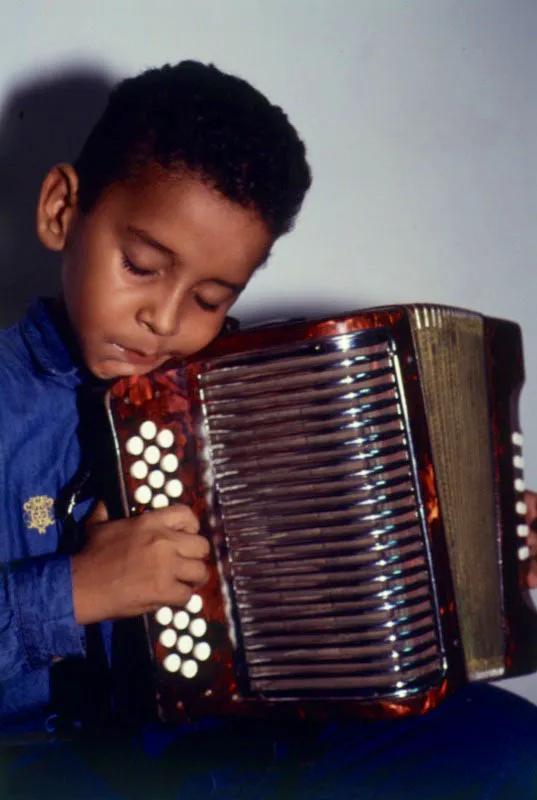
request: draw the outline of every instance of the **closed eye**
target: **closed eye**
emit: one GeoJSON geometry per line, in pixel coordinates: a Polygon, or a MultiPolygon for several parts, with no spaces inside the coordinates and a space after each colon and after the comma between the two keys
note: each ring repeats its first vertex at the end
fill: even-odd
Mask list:
{"type": "Polygon", "coordinates": [[[124,254],[122,256],[122,263],[125,269],[131,273],[138,276],[143,277],[151,276],[156,274],[156,270],[144,269],[137,266],[124,254]]]}
{"type": "Polygon", "coordinates": [[[204,310],[210,312],[215,312],[219,310],[221,304],[210,303],[205,300],[199,295],[195,293],[194,297],[198,305],[204,310]]]}

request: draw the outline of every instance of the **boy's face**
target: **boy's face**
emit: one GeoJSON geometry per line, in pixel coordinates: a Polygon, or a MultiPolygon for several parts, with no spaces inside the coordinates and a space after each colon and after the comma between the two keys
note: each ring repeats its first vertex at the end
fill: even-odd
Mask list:
{"type": "Polygon", "coordinates": [[[130,183],[111,185],[88,215],[73,212],[65,242],[62,275],[63,296],[87,366],[96,377],[106,379],[143,374],[154,369],[172,357],[185,357],[200,350],[218,335],[229,309],[269,251],[272,241],[266,226],[258,215],[228,200],[195,177],[157,176],[153,173],[130,183]]]}

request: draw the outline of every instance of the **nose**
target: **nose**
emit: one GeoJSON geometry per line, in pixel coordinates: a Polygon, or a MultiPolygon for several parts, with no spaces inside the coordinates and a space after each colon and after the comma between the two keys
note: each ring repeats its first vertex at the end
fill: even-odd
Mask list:
{"type": "Polygon", "coordinates": [[[183,301],[183,291],[177,292],[163,291],[155,295],[146,296],[145,301],[138,313],[137,318],[138,323],[158,336],[167,337],[177,335],[179,328],[180,308],[183,301]]]}

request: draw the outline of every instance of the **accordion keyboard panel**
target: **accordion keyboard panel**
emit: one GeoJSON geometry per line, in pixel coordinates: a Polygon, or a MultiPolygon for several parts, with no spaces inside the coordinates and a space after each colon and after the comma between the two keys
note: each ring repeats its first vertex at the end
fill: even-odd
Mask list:
{"type": "Polygon", "coordinates": [[[213,514],[223,531],[226,550],[226,577],[248,693],[275,698],[310,697],[403,697],[439,683],[443,663],[429,559],[393,343],[385,331],[379,329],[214,360],[199,374],[206,463],[213,514]]]}

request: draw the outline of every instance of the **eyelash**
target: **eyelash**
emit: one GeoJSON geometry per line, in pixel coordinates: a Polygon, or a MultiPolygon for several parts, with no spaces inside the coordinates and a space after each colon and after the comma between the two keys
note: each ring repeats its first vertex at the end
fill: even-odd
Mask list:
{"type": "Polygon", "coordinates": [[[126,255],[123,255],[122,258],[123,265],[125,269],[133,274],[141,277],[154,275],[156,271],[143,269],[137,267],[130,261],[126,255]]]}
{"type": "MultiPolygon", "coordinates": [[[[151,270],[142,269],[135,266],[125,254],[122,258],[124,268],[131,273],[140,277],[147,277],[155,274],[155,271],[151,270]]],[[[212,304],[206,301],[195,293],[194,297],[199,306],[205,311],[214,313],[218,311],[220,306],[219,304],[212,304]]]]}
{"type": "Polygon", "coordinates": [[[211,312],[215,312],[219,310],[220,305],[211,304],[204,300],[199,295],[195,294],[194,296],[196,301],[201,308],[206,311],[211,312]]]}

